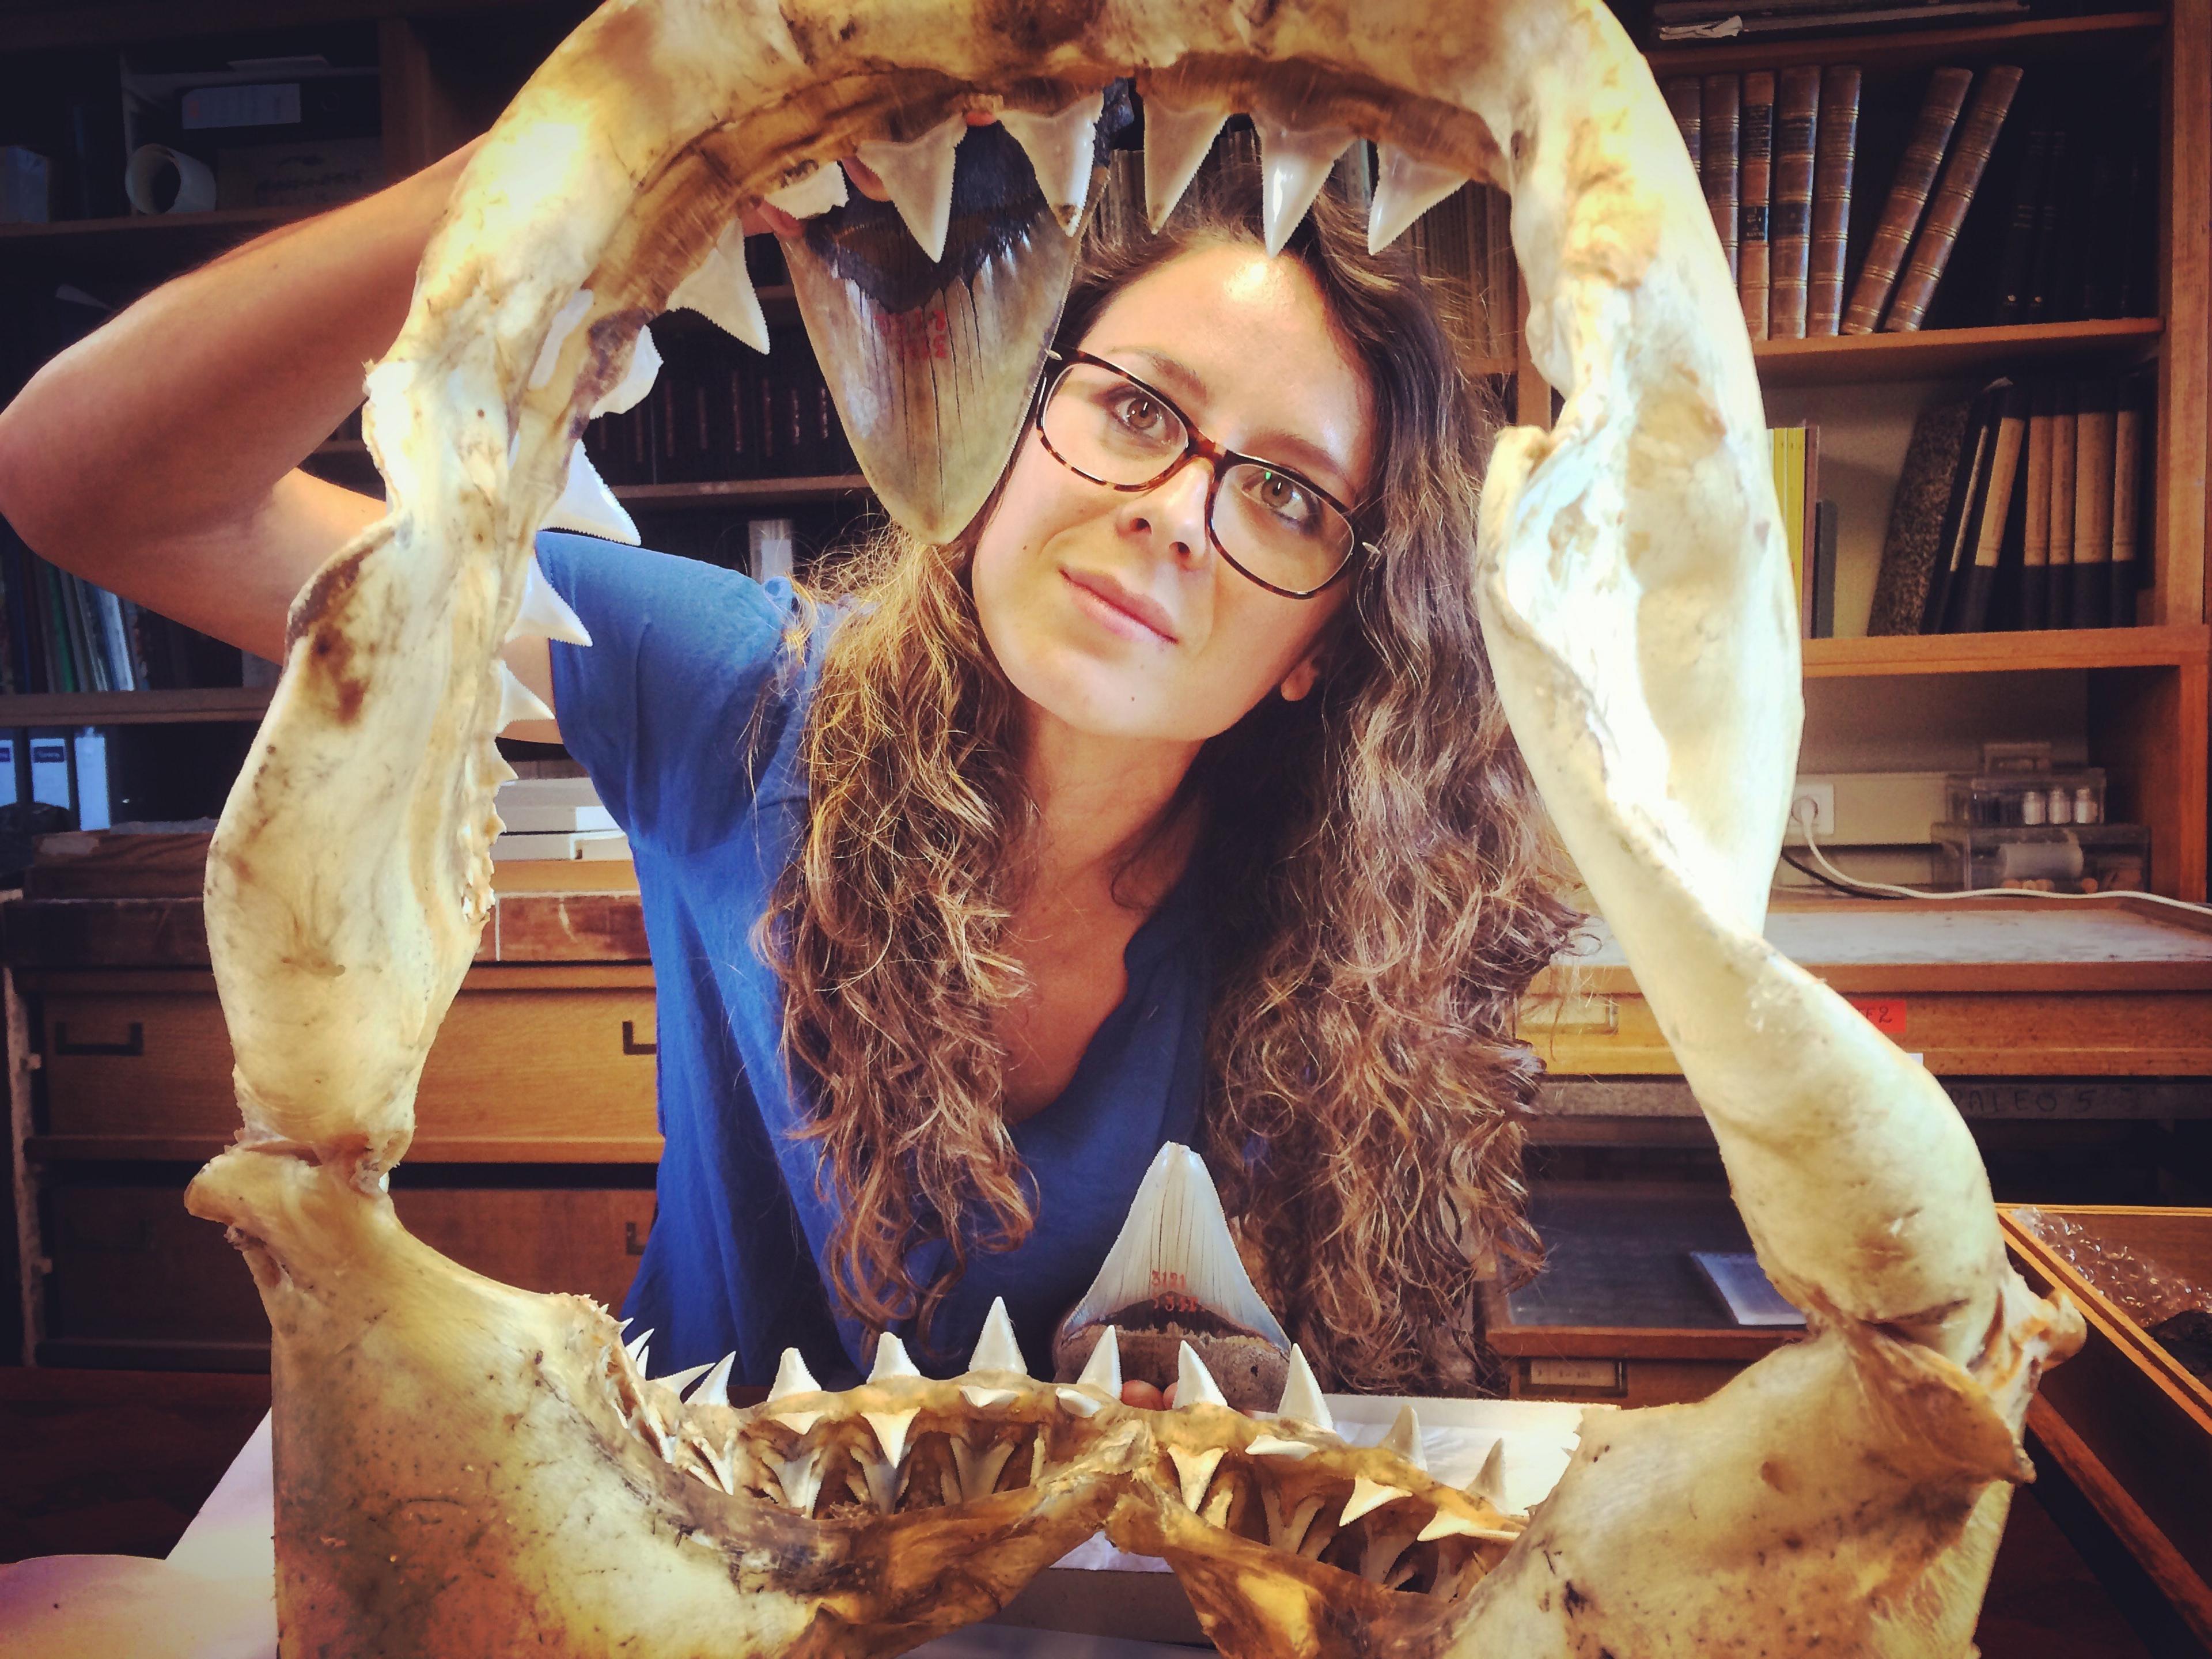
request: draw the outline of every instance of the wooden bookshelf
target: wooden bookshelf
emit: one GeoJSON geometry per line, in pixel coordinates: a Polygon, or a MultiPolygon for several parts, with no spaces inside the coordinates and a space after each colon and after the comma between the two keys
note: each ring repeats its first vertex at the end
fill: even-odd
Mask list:
{"type": "Polygon", "coordinates": [[[2032,60],[2087,52],[2124,52],[2154,46],[2168,21],[2165,10],[2146,9],[1943,28],[1905,29],[1847,35],[1747,37],[1716,43],[1673,42],[1655,46],[1646,55],[1655,74],[1712,73],[1798,65],[1854,64],[1875,70],[1901,69],[1964,57],[2032,60]]]}
{"type": "Polygon", "coordinates": [[[2123,367],[2155,354],[2165,326],[2158,318],[2128,318],[2073,322],[1765,340],[1753,344],[1762,384],[1777,386],[1818,386],[1945,379],[2001,373],[2015,367],[2094,361],[2101,368],[2123,367]]]}
{"type": "Polygon", "coordinates": [[[0,730],[31,727],[175,724],[259,720],[266,711],[272,694],[269,688],[229,687],[224,688],[0,696],[0,730]]]}
{"type": "Polygon", "coordinates": [[[1803,671],[1808,679],[2060,671],[2203,667],[2212,661],[2212,627],[2202,623],[2124,628],[1820,639],[1803,641],[1803,671]]]}

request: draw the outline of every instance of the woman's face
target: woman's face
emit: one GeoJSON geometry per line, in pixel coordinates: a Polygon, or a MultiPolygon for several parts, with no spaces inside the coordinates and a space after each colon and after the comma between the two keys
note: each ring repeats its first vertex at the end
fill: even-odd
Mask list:
{"type": "MultiPolygon", "coordinates": [[[[1024,440],[973,559],[973,586],[983,634],[1009,679],[1038,711],[1086,734],[1198,743],[1229,728],[1267,694],[1304,696],[1316,679],[1322,632],[1349,590],[1343,581],[1310,599],[1287,599],[1262,589],[1227,563],[1212,547],[1205,520],[1212,468],[1197,458],[1145,492],[1117,492],[1076,475],[1048,452],[1033,428],[1024,440]]],[[[1330,326],[1317,284],[1302,264],[1246,245],[1223,245],[1186,252],[1130,284],[1109,301],[1080,344],[1171,398],[1200,433],[1219,446],[1283,465],[1348,504],[1364,501],[1371,463],[1371,400],[1364,372],[1330,326]]]]}

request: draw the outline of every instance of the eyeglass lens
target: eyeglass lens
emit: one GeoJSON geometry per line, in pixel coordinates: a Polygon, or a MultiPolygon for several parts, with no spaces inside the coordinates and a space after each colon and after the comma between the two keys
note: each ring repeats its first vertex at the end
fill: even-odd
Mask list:
{"type": "MultiPolygon", "coordinates": [[[[1255,462],[1238,461],[1223,470],[1213,496],[1212,535],[1234,562],[1267,584],[1301,595],[1325,586],[1347,560],[1356,538],[1352,526],[1340,511],[1294,476],[1255,462]]],[[[1083,362],[1069,364],[1054,386],[1042,417],[1045,439],[1067,465],[1100,483],[1135,488],[1156,483],[1188,452],[1190,433],[1176,413],[1146,388],[1111,370],[1083,362]]]]}

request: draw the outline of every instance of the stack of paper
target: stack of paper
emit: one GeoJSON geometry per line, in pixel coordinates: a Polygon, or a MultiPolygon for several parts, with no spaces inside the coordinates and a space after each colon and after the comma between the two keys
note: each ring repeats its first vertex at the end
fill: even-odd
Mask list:
{"type": "Polygon", "coordinates": [[[495,807],[504,829],[492,844],[494,864],[525,860],[628,860],[632,857],[627,838],[599,799],[589,778],[519,778],[502,786],[496,795],[495,807]]]}

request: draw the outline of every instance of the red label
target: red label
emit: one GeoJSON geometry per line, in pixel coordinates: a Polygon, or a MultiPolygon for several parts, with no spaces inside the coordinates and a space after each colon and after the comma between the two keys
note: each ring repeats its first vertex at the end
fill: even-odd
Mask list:
{"type": "Polygon", "coordinates": [[[1851,1006],[1863,1016],[1880,1031],[1893,1037],[1900,1036],[1905,1033],[1907,1024],[1907,1002],[1901,998],[1863,999],[1848,999],[1851,1006]]]}

